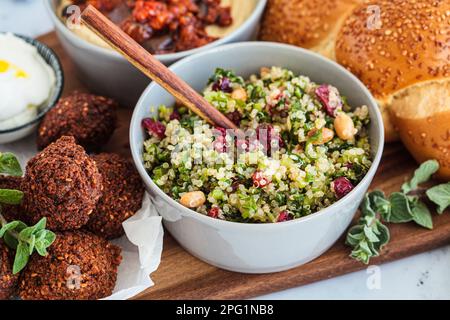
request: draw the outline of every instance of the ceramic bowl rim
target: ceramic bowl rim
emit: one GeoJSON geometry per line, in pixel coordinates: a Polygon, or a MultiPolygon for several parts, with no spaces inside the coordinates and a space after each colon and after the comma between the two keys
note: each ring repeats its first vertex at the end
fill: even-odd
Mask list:
{"type": "Polygon", "coordinates": [[[0,135],[16,132],[22,130],[26,128],[34,125],[42,120],[43,118],[57,103],[62,94],[64,86],[64,74],[61,62],[58,56],[53,49],[52,49],[45,44],[33,38],[19,34],[14,33],[10,32],[0,32],[0,34],[11,34],[26,41],[29,44],[33,46],[37,49],[40,56],[45,60],[40,50],[43,50],[49,53],[55,61],[55,66],[51,65],[46,61],[47,65],[51,67],[55,74],[55,87],[53,91],[51,96],[47,100],[47,101],[40,105],[41,109],[38,114],[34,119],[23,124],[19,126],[4,130],[0,130],[0,135]]]}
{"type": "Polygon", "coordinates": [[[239,48],[244,48],[249,46],[270,48],[276,51],[281,50],[295,51],[300,55],[305,55],[310,56],[322,63],[328,64],[331,68],[335,68],[349,76],[369,99],[369,103],[368,107],[374,112],[371,121],[378,125],[379,130],[375,134],[374,139],[378,138],[379,144],[376,154],[374,155],[372,164],[365,176],[351,192],[331,205],[307,216],[285,222],[277,223],[262,223],[264,224],[234,222],[225,220],[215,219],[199,213],[183,206],[165,193],[154,183],[144,167],[141,155],[138,150],[141,148],[134,145],[136,127],[140,127],[141,119],[138,119],[138,111],[146,106],[143,105],[144,98],[148,96],[154,88],[158,86],[155,82],[151,82],[142,94],[134,110],[130,125],[130,145],[134,163],[145,183],[152,191],[173,207],[178,209],[190,217],[217,228],[223,227],[227,227],[239,229],[253,229],[281,228],[290,227],[324,215],[329,215],[336,211],[342,203],[362,192],[363,185],[374,177],[379,165],[382,156],[384,145],[384,127],[381,113],[374,98],[367,88],[358,78],[343,67],[335,62],[308,50],[290,45],[270,42],[242,42],[238,43],[234,43],[212,49],[183,59],[170,66],[171,70],[175,69],[182,65],[188,64],[195,60],[201,60],[201,57],[239,48]]]}

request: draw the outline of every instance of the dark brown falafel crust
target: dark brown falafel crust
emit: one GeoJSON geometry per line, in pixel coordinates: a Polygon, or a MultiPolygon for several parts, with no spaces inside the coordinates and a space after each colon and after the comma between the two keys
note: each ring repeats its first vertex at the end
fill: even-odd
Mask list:
{"type": "Polygon", "coordinates": [[[49,229],[56,231],[79,229],[86,224],[101,195],[102,189],[102,179],[95,163],[86,153],[82,147],[77,145],[73,137],[63,137],[49,146],[28,162],[22,188],[24,195],[23,207],[31,223],[36,223],[43,217],[47,217],[47,225],[49,229]]]}
{"type": "Polygon", "coordinates": [[[107,143],[114,131],[117,125],[117,103],[111,99],[90,94],[74,92],[73,94],[61,99],[55,107],[48,112],[41,123],[38,131],[37,144],[39,149],[42,149],[58,139],[62,136],[74,136],[78,144],[84,147],[88,152],[98,150],[107,143]]]}
{"type": "Polygon", "coordinates": [[[11,251],[0,239],[0,300],[10,299],[16,292],[18,281],[18,275],[12,275],[13,256],[11,251]]]}
{"type": "Polygon", "coordinates": [[[96,208],[92,214],[86,228],[94,233],[109,239],[117,238],[125,234],[121,223],[135,214],[142,206],[142,202],[144,194],[144,187],[137,171],[132,163],[120,155],[111,153],[102,153],[102,154],[91,156],[96,163],[103,180],[103,194],[98,203],[96,208]]]}
{"type": "MultiPolygon", "coordinates": [[[[24,222],[27,222],[24,214],[21,205],[10,205],[2,204],[2,212],[1,212],[4,217],[8,222],[16,220],[20,220],[24,222]]],[[[8,176],[0,175],[0,189],[4,189],[21,190],[21,184],[23,179],[22,177],[8,176]]]]}
{"type": "Polygon", "coordinates": [[[117,270],[121,260],[121,249],[105,240],[90,233],[79,231],[69,231],[62,233],[58,233],[55,242],[49,247],[47,256],[43,257],[36,254],[32,256],[28,264],[20,276],[19,285],[19,297],[25,300],[87,300],[104,298],[112,294],[117,278],[117,270]]]}

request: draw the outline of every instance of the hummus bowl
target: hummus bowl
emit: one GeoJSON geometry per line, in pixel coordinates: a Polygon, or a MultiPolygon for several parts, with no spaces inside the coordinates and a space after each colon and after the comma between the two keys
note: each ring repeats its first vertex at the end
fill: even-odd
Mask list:
{"type": "MultiPolygon", "coordinates": [[[[91,34],[85,37],[80,37],[80,32],[75,32],[69,29],[62,21],[57,13],[61,0],[44,0],[50,16],[55,26],[56,32],[60,41],[67,53],[75,64],[78,75],[92,92],[113,98],[123,105],[133,107],[144,89],[149,84],[150,80],[138,70],[128,63],[126,59],[114,50],[95,44],[91,34]]],[[[155,55],[162,63],[169,65],[187,56],[213,48],[227,43],[251,40],[257,34],[259,25],[267,0],[254,0],[253,9],[250,5],[247,19],[239,19],[238,26],[232,26],[229,33],[218,39],[204,46],[190,50],[160,55],[155,55]]],[[[215,30],[217,36],[219,31],[215,30]]]]}
{"type": "Polygon", "coordinates": [[[172,106],[176,100],[161,87],[154,83],[150,84],[141,97],[135,109],[130,128],[130,143],[135,164],[167,229],[178,242],[190,253],[206,262],[218,267],[232,271],[248,273],[264,273],[282,271],[304,264],[319,256],[331,247],[344,233],[353,219],[358,207],[374,176],[382,154],[384,137],[381,115],[373,98],[367,89],[358,79],[341,66],[314,53],[303,49],[287,45],[261,42],[246,42],[237,44],[231,44],[203,52],[184,59],[169,68],[199,92],[203,90],[210,76],[217,67],[232,70],[245,78],[258,72],[261,67],[278,66],[309,77],[313,82],[330,84],[338,88],[341,93],[348,98],[349,104],[353,106],[367,105],[369,112],[370,120],[369,133],[373,163],[360,183],[347,195],[328,207],[308,216],[281,223],[257,224],[237,223],[211,218],[186,208],[163,192],[152,180],[146,170],[142,158],[144,141],[148,138],[141,126],[142,119],[156,116],[157,112],[153,108],[161,105],[172,106]]]}

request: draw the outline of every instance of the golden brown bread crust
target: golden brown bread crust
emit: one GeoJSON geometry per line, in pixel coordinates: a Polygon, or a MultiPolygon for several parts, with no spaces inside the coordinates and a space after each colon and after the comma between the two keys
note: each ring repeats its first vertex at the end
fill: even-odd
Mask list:
{"type": "Polygon", "coordinates": [[[347,17],[337,38],[335,53],[337,62],[343,65],[360,78],[368,87],[379,103],[383,116],[386,129],[386,141],[394,140],[394,129],[414,157],[420,162],[433,158],[439,159],[442,168],[439,173],[442,178],[450,178],[448,122],[447,114],[450,110],[448,83],[450,79],[450,0],[416,0],[412,1],[394,0],[372,0],[359,6],[347,17]],[[375,5],[380,7],[381,29],[368,29],[367,22],[370,17],[367,9],[368,5],[375,5]]]}
{"type": "Polygon", "coordinates": [[[436,80],[450,77],[450,0],[418,0],[414,1],[394,0],[376,0],[360,6],[346,19],[339,34],[336,45],[336,57],[338,62],[346,67],[355,74],[366,84],[377,99],[383,101],[390,101],[393,95],[400,90],[415,84],[430,80],[436,80]],[[380,29],[371,29],[366,26],[370,14],[366,12],[368,5],[376,5],[380,7],[382,25],[380,29]]]}
{"type": "Polygon", "coordinates": [[[344,19],[358,3],[364,0],[324,0],[320,1],[314,0],[269,0],[264,17],[260,36],[261,40],[287,43],[315,50],[331,58],[333,57],[334,45],[336,36],[344,19]]]}
{"type": "Polygon", "coordinates": [[[443,81],[434,81],[410,87],[397,95],[391,107],[391,116],[403,142],[408,149],[418,162],[422,162],[429,159],[437,159],[440,163],[441,167],[439,173],[439,177],[444,180],[450,181],[450,79],[443,81]]]}

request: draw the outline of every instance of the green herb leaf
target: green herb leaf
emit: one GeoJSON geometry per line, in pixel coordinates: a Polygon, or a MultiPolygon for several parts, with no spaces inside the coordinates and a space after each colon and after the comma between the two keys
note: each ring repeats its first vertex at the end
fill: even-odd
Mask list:
{"type": "Polygon", "coordinates": [[[36,241],[35,248],[38,253],[43,256],[47,255],[47,248],[52,245],[56,238],[56,235],[52,232],[48,230],[41,230],[36,233],[36,241]]]}
{"type": "Polygon", "coordinates": [[[364,234],[367,239],[371,242],[378,242],[379,240],[379,239],[372,228],[368,226],[364,226],[364,234]]]}
{"type": "Polygon", "coordinates": [[[374,198],[377,197],[384,199],[386,199],[386,197],[383,191],[379,190],[375,190],[371,192],[368,195],[371,202],[372,203],[374,203],[374,198]]]}
{"type": "Polygon", "coordinates": [[[427,182],[431,177],[431,176],[439,170],[439,162],[435,160],[430,160],[421,164],[419,168],[415,171],[414,175],[410,182],[403,184],[402,188],[402,192],[406,194],[413,190],[417,189],[418,185],[422,183],[427,182]]]}
{"type": "Polygon", "coordinates": [[[0,238],[2,238],[7,231],[15,229],[18,226],[19,222],[20,221],[14,221],[6,224],[1,228],[0,229],[0,238]]]}
{"type": "Polygon", "coordinates": [[[20,164],[17,158],[14,154],[10,153],[6,152],[8,153],[0,153],[0,173],[2,174],[6,174],[14,176],[22,176],[23,174],[20,164]]]}
{"type": "Polygon", "coordinates": [[[19,242],[16,250],[15,261],[14,259],[13,270],[13,274],[17,274],[18,273],[25,267],[28,262],[30,254],[29,253],[29,247],[27,243],[20,241],[19,242]]]}
{"type": "Polygon", "coordinates": [[[380,251],[390,240],[390,233],[388,227],[383,224],[379,221],[377,221],[377,225],[379,237],[379,241],[378,243],[380,251]]]}
{"type": "Polygon", "coordinates": [[[33,228],[33,232],[37,232],[45,229],[46,225],[46,219],[47,221],[46,217],[44,217],[40,219],[32,228],[33,228]]]}
{"type": "Polygon", "coordinates": [[[8,232],[6,232],[3,237],[4,242],[5,242],[8,247],[14,250],[16,250],[18,243],[17,239],[8,232]]]}
{"type": "Polygon", "coordinates": [[[26,228],[22,230],[19,234],[19,241],[28,242],[32,235],[34,231],[33,227],[26,227],[26,228]]]}
{"type": "Polygon", "coordinates": [[[46,229],[46,218],[43,218],[33,226],[29,227],[24,223],[20,221],[13,221],[8,223],[0,213],[0,220],[3,225],[0,229],[0,236],[8,246],[16,251],[13,267],[13,273],[15,274],[21,271],[25,267],[34,251],[43,256],[47,255],[47,248],[56,240],[56,234],[46,229]]]}
{"type": "Polygon", "coordinates": [[[29,255],[31,255],[32,254],[34,249],[35,249],[36,237],[35,235],[31,235],[31,236],[28,242],[29,248],[29,255]]]}
{"type": "Polygon", "coordinates": [[[375,211],[380,214],[385,221],[390,221],[391,211],[391,203],[386,198],[383,192],[378,190],[374,191],[369,194],[369,198],[371,199],[371,204],[375,211]]]}
{"type": "Polygon", "coordinates": [[[35,248],[39,255],[40,255],[45,257],[48,253],[46,249],[46,246],[42,245],[42,243],[38,242],[37,241],[35,248]]]}
{"type": "Polygon", "coordinates": [[[384,220],[387,222],[396,223],[400,223],[409,222],[413,220],[412,212],[409,206],[409,202],[408,197],[404,194],[399,192],[395,192],[390,195],[389,200],[391,207],[391,213],[388,220],[384,220]]]}
{"type": "Polygon", "coordinates": [[[49,230],[44,230],[46,231],[45,233],[44,242],[46,245],[48,247],[53,244],[53,243],[56,239],[56,234],[49,230]]]}
{"type": "Polygon", "coordinates": [[[18,190],[4,189],[0,189],[0,203],[2,203],[10,205],[18,205],[22,202],[23,196],[23,192],[22,192],[18,190]]]}
{"type": "Polygon", "coordinates": [[[410,205],[412,209],[413,220],[419,225],[429,229],[433,229],[433,225],[431,213],[430,212],[426,205],[422,202],[421,201],[417,201],[417,202],[410,204],[410,205]]]}
{"type": "Polygon", "coordinates": [[[444,212],[446,208],[450,206],[450,182],[445,184],[444,184],[433,187],[428,190],[427,190],[426,194],[430,200],[436,204],[438,206],[437,211],[440,215],[444,212]]]}
{"type": "MultiPolygon", "coordinates": [[[[429,210],[425,204],[421,202],[419,196],[410,195],[410,192],[416,190],[420,184],[429,180],[434,173],[438,171],[439,167],[439,163],[435,160],[431,160],[422,164],[415,172],[413,178],[402,186],[402,192],[395,192],[390,195],[388,200],[383,192],[378,190],[368,193],[365,197],[360,207],[362,216],[357,225],[353,226],[348,232],[346,240],[346,244],[353,248],[350,256],[366,264],[370,261],[370,258],[378,255],[385,244],[389,243],[390,235],[389,230],[378,218],[377,213],[381,217],[383,221],[394,223],[401,223],[413,221],[419,225],[429,229],[433,228],[432,216],[429,210]]],[[[446,208],[450,206],[450,183],[434,187],[430,189],[426,193],[429,199],[438,205],[438,212],[442,213],[446,208]]]]}
{"type": "Polygon", "coordinates": [[[383,247],[389,242],[390,237],[388,228],[379,221],[370,206],[369,196],[367,194],[361,206],[361,211],[365,211],[366,215],[363,214],[358,223],[358,224],[349,229],[346,240],[346,244],[352,247],[353,249],[350,255],[353,258],[366,264],[368,264],[371,258],[378,256],[383,247]]]}
{"type": "Polygon", "coordinates": [[[360,206],[361,213],[363,217],[366,216],[370,216],[374,217],[376,214],[374,210],[372,209],[369,195],[365,195],[365,196],[361,205],[360,206]]]}

